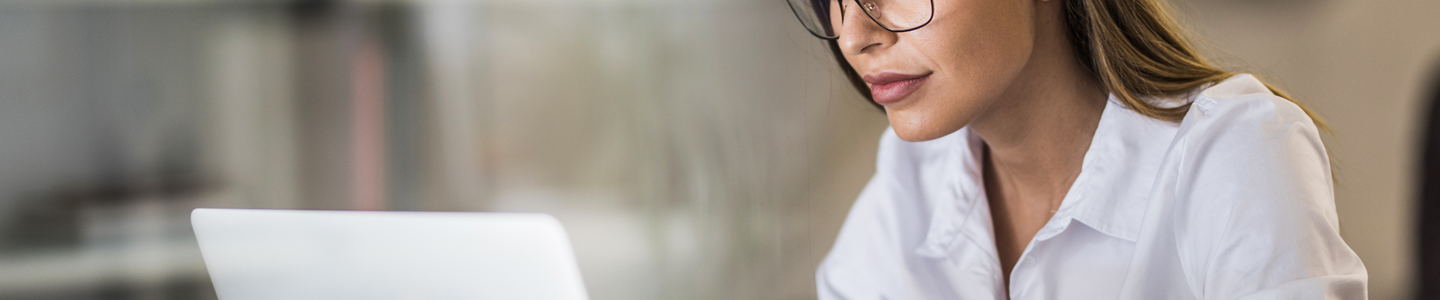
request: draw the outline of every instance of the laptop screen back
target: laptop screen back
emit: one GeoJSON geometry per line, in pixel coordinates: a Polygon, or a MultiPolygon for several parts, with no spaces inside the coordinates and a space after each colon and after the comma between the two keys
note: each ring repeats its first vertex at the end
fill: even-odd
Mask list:
{"type": "Polygon", "coordinates": [[[428,212],[374,212],[220,209],[196,209],[192,214],[192,223],[209,273],[220,300],[289,299],[533,299],[582,300],[587,298],[568,238],[559,222],[550,216],[542,214],[428,212]]]}

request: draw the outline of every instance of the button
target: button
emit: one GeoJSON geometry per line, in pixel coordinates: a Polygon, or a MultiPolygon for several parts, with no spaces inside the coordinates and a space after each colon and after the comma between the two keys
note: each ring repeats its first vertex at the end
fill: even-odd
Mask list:
{"type": "Polygon", "coordinates": [[[1194,104],[1202,113],[1206,115],[1210,115],[1214,107],[1217,103],[1217,101],[1213,99],[1207,98],[1203,98],[1194,104]]]}
{"type": "Polygon", "coordinates": [[[1029,267],[1033,267],[1035,264],[1035,259],[1030,257],[1023,258],[1022,265],[1028,268],[1029,267]]]}

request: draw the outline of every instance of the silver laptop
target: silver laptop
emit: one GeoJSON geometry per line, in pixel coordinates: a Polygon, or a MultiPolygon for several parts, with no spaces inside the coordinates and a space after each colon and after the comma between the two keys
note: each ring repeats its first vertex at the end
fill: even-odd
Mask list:
{"type": "Polygon", "coordinates": [[[192,212],[192,224],[207,268],[220,300],[343,299],[533,299],[584,300],[587,295],[565,231],[555,218],[543,214],[430,212],[382,212],[216,209],[200,208],[192,212]]]}

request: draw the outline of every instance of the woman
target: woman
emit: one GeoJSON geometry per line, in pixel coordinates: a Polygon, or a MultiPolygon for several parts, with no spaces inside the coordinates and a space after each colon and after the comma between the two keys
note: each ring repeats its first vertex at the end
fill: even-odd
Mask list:
{"type": "Polygon", "coordinates": [[[811,32],[826,39],[855,86],[886,111],[891,127],[881,138],[876,174],[860,195],[816,277],[820,299],[1366,299],[1366,268],[1340,237],[1328,159],[1310,112],[1251,76],[1218,69],[1196,55],[1156,0],[790,0],[791,8],[811,32]]]}

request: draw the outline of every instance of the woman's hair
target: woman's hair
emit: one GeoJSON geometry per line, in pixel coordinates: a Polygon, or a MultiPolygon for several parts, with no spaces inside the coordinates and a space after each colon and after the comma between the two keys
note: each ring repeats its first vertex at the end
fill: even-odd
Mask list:
{"type": "MultiPolygon", "coordinates": [[[[1066,24],[1070,39],[1083,63],[1094,77],[1103,84],[1105,89],[1131,109],[1143,115],[1171,122],[1180,122],[1188,110],[1189,104],[1171,107],[1158,106],[1142,99],[1157,97],[1173,97],[1189,94],[1199,87],[1224,80],[1238,73],[1221,69],[1202,58],[1187,41],[1178,24],[1159,0],[1065,0],[1066,24]]],[[[855,88],[876,107],[868,88],[853,67],[848,64],[835,40],[829,40],[829,46],[842,70],[855,88]]],[[[1298,106],[1323,130],[1328,130],[1327,126],[1306,107],[1297,102],[1298,106]]],[[[1285,93],[1266,84],[1267,88],[1280,97],[1293,100],[1285,93]]]]}

